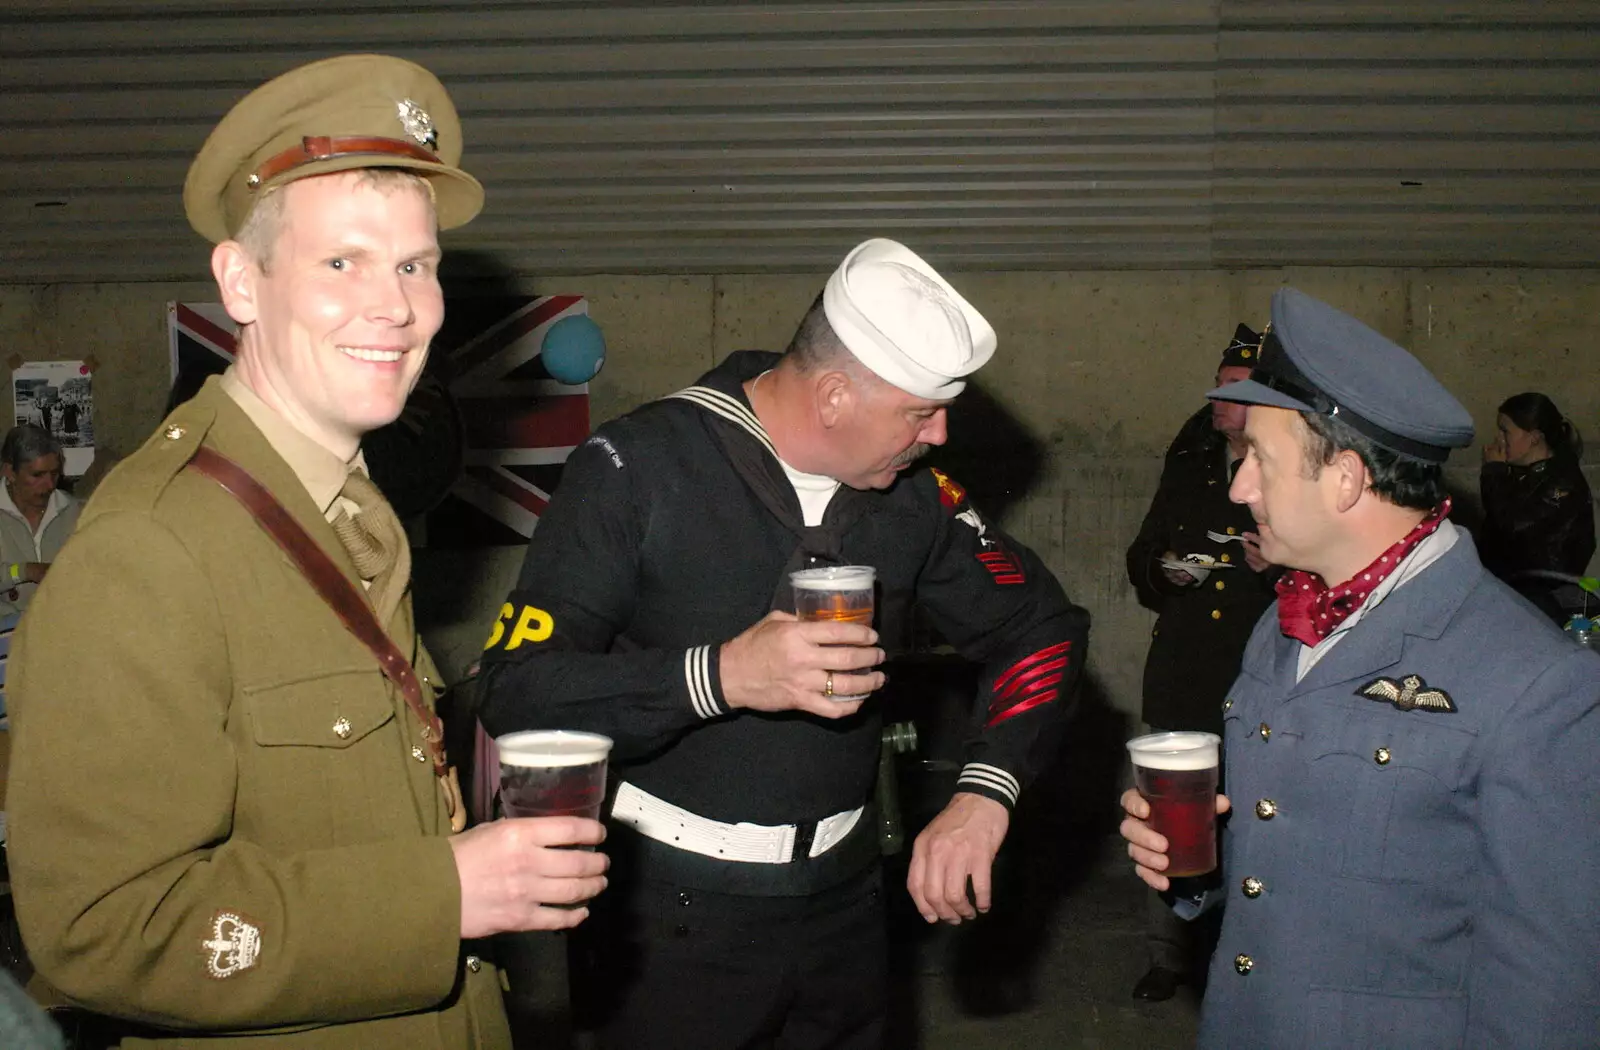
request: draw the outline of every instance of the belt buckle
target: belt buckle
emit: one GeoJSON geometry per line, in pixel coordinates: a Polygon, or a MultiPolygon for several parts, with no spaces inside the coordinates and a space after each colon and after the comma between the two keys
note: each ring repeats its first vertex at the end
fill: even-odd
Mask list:
{"type": "Polygon", "coordinates": [[[809,859],[811,847],[815,839],[819,822],[812,821],[796,824],[791,856],[787,859],[791,863],[809,859]]]}

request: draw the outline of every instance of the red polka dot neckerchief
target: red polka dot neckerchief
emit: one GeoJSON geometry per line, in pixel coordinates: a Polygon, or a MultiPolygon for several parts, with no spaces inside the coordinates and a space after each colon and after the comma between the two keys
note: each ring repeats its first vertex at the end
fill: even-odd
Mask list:
{"type": "Polygon", "coordinates": [[[1367,567],[1337,587],[1329,588],[1320,575],[1300,570],[1291,570],[1282,575],[1276,584],[1280,629],[1283,634],[1314,648],[1360,608],[1375,590],[1419,543],[1437,529],[1451,509],[1451,499],[1447,498],[1430,512],[1403,538],[1391,546],[1367,567]]]}

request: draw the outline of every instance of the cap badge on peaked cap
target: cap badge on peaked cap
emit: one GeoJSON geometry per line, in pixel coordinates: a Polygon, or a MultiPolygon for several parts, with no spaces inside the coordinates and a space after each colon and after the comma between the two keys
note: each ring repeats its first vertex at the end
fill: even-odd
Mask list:
{"type": "Polygon", "coordinates": [[[437,151],[438,133],[427,111],[410,98],[404,98],[397,103],[398,115],[405,132],[419,144],[432,151],[437,151]]]}

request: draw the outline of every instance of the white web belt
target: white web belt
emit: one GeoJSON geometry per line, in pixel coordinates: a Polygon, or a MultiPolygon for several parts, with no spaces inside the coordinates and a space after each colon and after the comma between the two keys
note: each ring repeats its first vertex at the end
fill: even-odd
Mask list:
{"type": "MultiPolygon", "coordinates": [[[[752,863],[782,864],[792,861],[799,827],[793,824],[770,826],[747,823],[726,823],[704,817],[662,800],[626,781],[619,786],[610,817],[659,842],[716,859],[752,863]]],[[[844,839],[862,817],[862,806],[819,820],[807,856],[817,858],[844,839]]]]}

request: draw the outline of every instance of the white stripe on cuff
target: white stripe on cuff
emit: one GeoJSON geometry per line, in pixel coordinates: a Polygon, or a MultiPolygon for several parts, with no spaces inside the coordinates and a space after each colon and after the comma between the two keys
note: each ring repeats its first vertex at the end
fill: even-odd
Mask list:
{"type": "Polygon", "coordinates": [[[709,644],[687,649],[685,656],[685,675],[689,696],[697,714],[707,720],[723,713],[716,701],[710,675],[709,644]]]}
{"type": "Polygon", "coordinates": [[[1017,801],[1020,791],[1020,783],[1013,775],[998,767],[982,763],[968,763],[962,770],[957,781],[957,789],[964,783],[985,787],[1003,795],[1014,805],[1017,801]]]}

